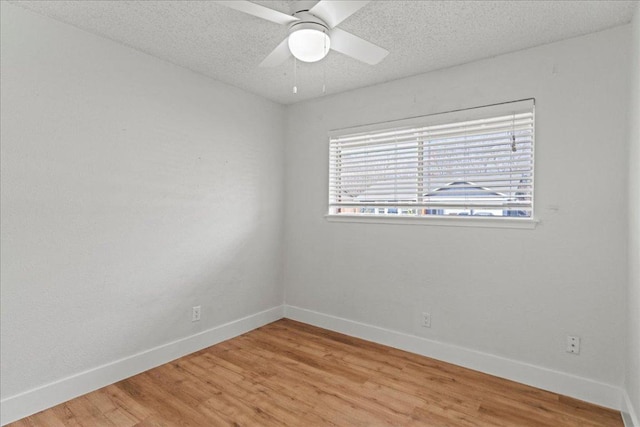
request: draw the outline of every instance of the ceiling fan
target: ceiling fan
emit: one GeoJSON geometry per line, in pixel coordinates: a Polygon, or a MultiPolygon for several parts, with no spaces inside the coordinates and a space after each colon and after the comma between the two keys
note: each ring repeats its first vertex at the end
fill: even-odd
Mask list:
{"type": "Polygon", "coordinates": [[[295,13],[289,15],[252,2],[235,0],[236,1],[219,1],[215,3],[282,25],[289,25],[289,35],[260,63],[260,67],[275,67],[283,63],[292,55],[299,60],[306,62],[315,62],[324,58],[331,49],[373,66],[380,62],[390,52],[357,36],[335,27],[341,22],[366,5],[370,0],[363,1],[323,0],[317,2],[300,0],[294,2],[295,13]]]}

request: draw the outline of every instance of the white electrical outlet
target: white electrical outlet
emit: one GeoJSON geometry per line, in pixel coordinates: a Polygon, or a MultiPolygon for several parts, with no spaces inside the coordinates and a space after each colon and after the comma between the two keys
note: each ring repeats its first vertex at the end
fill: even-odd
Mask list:
{"type": "Polygon", "coordinates": [[[566,352],[574,354],[579,354],[580,352],[580,337],[574,336],[567,336],[567,345],[566,352]]]}
{"type": "Polygon", "coordinates": [[[195,322],[200,320],[201,316],[201,306],[194,306],[192,309],[192,322],[195,322]]]}
{"type": "Polygon", "coordinates": [[[422,314],[422,326],[425,327],[430,328],[431,326],[431,317],[430,313],[424,312],[422,314]]]}

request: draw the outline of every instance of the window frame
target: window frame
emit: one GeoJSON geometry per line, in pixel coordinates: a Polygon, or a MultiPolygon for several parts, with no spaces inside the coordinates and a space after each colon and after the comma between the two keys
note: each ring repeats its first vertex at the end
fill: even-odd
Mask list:
{"type": "Polygon", "coordinates": [[[327,210],[325,216],[326,220],[332,222],[345,222],[422,225],[505,228],[515,228],[534,229],[539,222],[536,216],[535,203],[535,129],[536,125],[535,112],[535,97],[518,100],[455,110],[444,112],[346,128],[331,130],[328,136],[329,160],[327,186],[327,210]],[[331,213],[331,139],[372,132],[392,131],[403,128],[435,126],[495,117],[501,115],[512,114],[515,110],[530,109],[532,114],[531,155],[531,217],[495,216],[442,215],[392,215],[331,213]]]}

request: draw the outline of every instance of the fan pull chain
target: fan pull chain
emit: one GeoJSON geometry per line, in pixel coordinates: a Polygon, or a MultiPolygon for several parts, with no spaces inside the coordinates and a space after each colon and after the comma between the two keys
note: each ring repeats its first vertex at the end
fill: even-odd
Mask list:
{"type": "Polygon", "coordinates": [[[326,94],[326,60],[323,64],[323,78],[322,93],[325,94],[326,94]]]}
{"type": "Polygon", "coordinates": [[[296,94],[298,89],[297,86],[297,60],[294,56],[294,71],[293,75],[294,75],[293,93],[296,94]]]}
{"type": "MultiPolygon", "coordinates": [[[[323,78],[322,93],[325,94],[326,94],[326,61],[323,61],[323,78]]],[[[326,37],[324,40],[324,49],[326,52],[326,37]]]]}

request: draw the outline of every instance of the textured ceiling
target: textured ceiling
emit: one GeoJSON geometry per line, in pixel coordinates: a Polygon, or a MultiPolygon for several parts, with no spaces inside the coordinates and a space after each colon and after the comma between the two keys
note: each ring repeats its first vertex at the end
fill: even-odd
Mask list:
{"type": "MultiPolygon", "coordinates": [[[[373,1],[341,23],[339,27],[387,49],[391,53],[378,65],[370,66],[333,51],[322,61],[312,64],[298,63],[297,74],[298,94],[292,94],[294,63],[293,59],[274,69],[259,68],[258,64],[287,36],[287,28],[207,1],[76,1],[10,1],[15,4],[119,42],[160,58],[281,103],[289,104],[323,95],[322,86],[326,82],[327,95],[430,71],[589,33],[624,24],[631,20],[637,1],[373,1]]],[[[288,13],[292,7],[291,1],[255,1],[265,6],[288,13]]]]}

